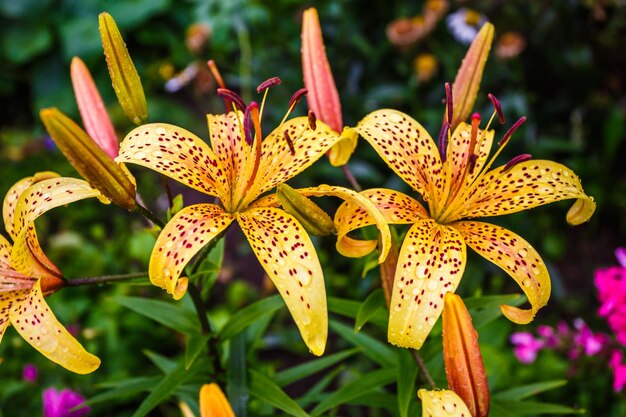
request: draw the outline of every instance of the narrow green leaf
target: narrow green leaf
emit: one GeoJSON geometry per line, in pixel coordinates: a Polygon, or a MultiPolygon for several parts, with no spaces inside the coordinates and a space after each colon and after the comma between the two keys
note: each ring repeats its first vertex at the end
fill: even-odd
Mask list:
{"type": "Polygon", "coordinates": [[[199,354],[203,352],[207,346],[207,343],[211,335],[198,333],[193,333],[188,335],[186,339],[185,356],[185,369],[189,370],[195,361],[199,354]]]}
{"type": "Polygon", "coordinates": [[[388,410],[393,413],[397,409],[397,405],[398,405],[396,396],[392,394],[383,392],[368,392],[348,402],[347,404],[359,406],[364,406],[370,408],[382,408],[388,410]]]}
{"type": "Polygon", "coordinates": [[[330,328],[340,335],[343,338],[354,345],[360,348],[366,356],[383,366],[395,366],[397,363],[397,358],[394,351],[388,345],[377,340],[363,333],[356,334],[353,329],[335,320],[331,319],[329,323],[330,328]]]}
{"type": "Polygon", "coordinates": [[[506,294],[504,295],[486,295],[470,297],[464,298],[463,300],[468,310],[472,311],[492,307],[498,307],[502,304],[514,305],[514,303],[522,303],[524,299],[521,294],[506,294]]]}
{"type": "Polygon", "coordinates": [[[316,404],[320,401],[324,394],[323,393],[326,388],[344,371],[346,367],[345,364],[341,364],[327,373],[310,389],[309,389],[305,395],[298,399],[298,403],[303,407],[306,407],[312,404],[316,404]]]}
{"type": "MultiPolygon", "coordinates": [[[[357,301],[333,297],[328,297],[328,310],[337,314],[355,319],[361,306],[361,302],[357,301]]],[[[388,316],[387,312],[378,310],[369,320],[370,322],[384,329],[387,329],[388,316]]]]}
{"type": "Polygon", "coordinates": [[[385,307],[386,303],[383,291],[382,289],[377,289],[368,295],[368,297],[361,304],[357,313],[354,330],[358,333],[362,329],[363,325],[369,321],[376,313],[385,307]]]}
{"type": "Polygon", "coordinates": [[[246,332],[235,335],[231,340],[228,363],[227,376],[227,385],[228,397],[235,415],[239,417],[246,417],[247,413],[249,396],[247,376],[246,355],[246,332]]]}
{"type": "Polygon", "coordinates": [[[418,370],[409,350],[403,349],[398,352],[398,363],[399,363],[397,375],[397,404],[401,417],[408,417],[409,407],[412,400],[415,401],[416,397],[415,381],[416,381],[418,370]]]}
{"type": "Polygon", "coordinates": [[[273,314],[275,311],[284,306],[284,303],[279,295],[274,295],[260,300],[236,312],[228,321],[219,333],[218,338],[222,341],[226,341],[243,330],[251,324],[267,314],[273,314]]]}
{"type": "Polygon", "coordinates": [[[173,302],[167,302],[139,297],[121,296],[116,296],[112,299],[118,303],[165,326],[180,332],[188,334],[200,332],[196,317],[190,312],[182,308],[177,304],[173,302]]]}
{"type": "Polygon", "coordinates": [[[177,362],[173,360],[155,352],[147,350],[142,351],[150,360],[152,362],[158,367],[160,371],[166,374],[174,370],[177,366],[177,362]]]}
{"type": "Polygon", "coordinates": [[[581,414],[586,411],[583,409],[577,409],[570,407],[557,404],[534,402],[497,401],[491,401],[498,406],[511,411],[515,416],[521,416],[545,414],[555,414],[559,415],[570,414],[581,414]]]}
{"type": "Polygon", "coordinates": [[[250,370],[251,380],[250,389],[250,393],[258,399],[271,405],[293,416],[300,417],[311,417],[302,408],[268,377],[254,370],[250,370]]]}
{"type": "Polygon", "coordinates": [[[161,379],[161,377],[139,377],[100,384],[101,387],[112,388],[102,393],[96,395],[88,399],[84,404],[90,406],[96,404],[134,396],[141,392],[148,391],[158,383],[161,379]]]}
{"type": "Polygon", "coordinates": [[[335,407],[350,401],[366,393],[373,391],[386,385],[395,380],[397,369],[393,366],[373,371],[358,378],[334,391],[321,402],[311,411],[311,415],[315,417],[335,407]]]}
{"type": "Polygon", "coordinates": [[[547,391],[558,388],[567,384],[567,380],[550,380],[552,381],[547,381],[530,384],[512,388],[504,391],[499,392],[493,395],[492,398],[503,401],[518,401],[538,394],[547,391]]]}
{"type": "Polygon", "coordinates": [[[338,363],[360,351],[358,348],[351,349],[324,356],[324,357],[307,362],[282,371],[275,375],[273,379],[278,386],[285,386],[328,368],[338,363]]]}

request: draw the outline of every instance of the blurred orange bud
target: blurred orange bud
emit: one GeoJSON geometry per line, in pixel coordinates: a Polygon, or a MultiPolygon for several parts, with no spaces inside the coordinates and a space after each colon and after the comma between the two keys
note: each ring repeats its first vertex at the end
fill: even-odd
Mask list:
{"type": "Polygon", "coordinates": [[[201,387],[199,403],[200,409],[200,417],[235,417],[233,410],[220,387],[214,383],[206,384],[201,387]]]}
{"type": "Polygon", "coordinates": [[[524,37],[518,32],[512,31],[503,33],[496,42],[495,51],[496,56],[501,59],[508,59],[513,58],[519,55],[524,49],[526,45],[526,41],[524,37]]]}
{"type": "Polygon", "coordinates": [[[431,22],[435,23],[440,20],[443,16],[449,9],[449,2],[446,0],[427,0],[424,5],[423,10],[424,19],[431,22]]]}
{"type": "Polygon", "coordinates": [[[438,62],[436,58],[433,54],[426,53],[422,53],[416,57],[413,63],[414,67],[415,74],[418,80],[423,83],[431,80],[436,74],[438,70],[438,62]]]}
{"type": "Polygon", "coordinates": [[[203,49],[211,37],[212,33],[211,27],[205,23],[195,23],[187,28],[185,39],[185,43],[190,52],[195,54],[199,54],[203,49]]]}
{"type": "Polygon", "coordinates": [[[423,16],[418,15],[411,18],[398,18],[389,23],[386,28],[386,35],[391,44],[402,49],[407,49],[411,47],[431,31],[434,27],[434,21],[426,21],[423,16]]]}

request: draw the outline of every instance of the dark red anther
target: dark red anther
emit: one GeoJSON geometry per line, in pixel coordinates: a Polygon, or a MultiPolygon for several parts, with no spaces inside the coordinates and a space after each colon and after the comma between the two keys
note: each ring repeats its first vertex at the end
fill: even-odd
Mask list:
{"type": "Polygon", "coordinates": [[[291,109],[296,106],[301,99],[309,92],[306,88],[301,88],[294,93],[289,102],[289,109],[291,109]]]}
{"type": "Polygon", "coordinates": [[[453,103],[452,88],[449,82],[446,82],[445,85],[446,101],[447,117],[447,121],[448,123],[452,123],[453,111],[453,103]]]}
{"type": "Polygon", "coordinates": [[[504,167],[502,171],[504,173],[508,171],[514,166],[520,163],[531,159],[532,158],[532,154],[521,154],[511,159],[504,167]]]}
{"type": "Polygon", "coordinates": [[[287,130],[286,129],[283,133],[283,136],[287,143],[290,151],[291,155],[295,155],[295,149],[292,141],[287,130]]]}
{"type": "Polygon", "coordinates": [[[442,162],[445,162],[447,159],[447,150],[448,136],[450,125],[446,120],[443,124],[439,134],[438,141],[438,148],[442,162]]]}
{"type": "Polygon", "coordinates": [[[311,110],[309,110],[308,114],[308,118],[309,126],[314,132],[316,129],[316,117],[315,113],[311,110]]]}
{"type": "Polygon", "coordinates": [[[282,83],[281,79],[278,77],[273,77],[266,80],[260,84],[259,85],[256,89],[258,93],[260,93],[269,88],[274,86],[279,85],[282,83]]]}
{"type": "Polygon", "coordinates": [[[239,95],[231,90],[224,88],[217,88],[217,95],[226,99],[234,103],[236,108],[242,111],[244,111],[246,108],[245,102],[243,100],[239,95]]]}
{"type": "Polygon", "coordinates": [[[508,141],[514,132],[526,121],[526,118],[527,117],[523,116],[514,123],[508,130],[503,137],[498,143],[498,146],[504,146],[508,141]]]}
{"type": "Polygon", "coordinates": [[[473,174],[473,172],[475,168],[477,159],[478,159],[478,155],[476,154],[470,154],[468,160],[468,170],[469,174],[473,174]]]}
{"type": "Polygon", "coordinates": [[[505,122],[504,113],[503,115],[501,104],[497,98],[489,92],[488,97],[490,101],[491,101],[498,116],[498,117],[500,124],[504,124],[505,122]]]}
{"type": "Polygon", "coordinates": [[[251,146],[253,142],[253,124],[251,110],[252,104],[245,109],[243,127],[244,125],[244,132],[246,143],[251,146]]]}

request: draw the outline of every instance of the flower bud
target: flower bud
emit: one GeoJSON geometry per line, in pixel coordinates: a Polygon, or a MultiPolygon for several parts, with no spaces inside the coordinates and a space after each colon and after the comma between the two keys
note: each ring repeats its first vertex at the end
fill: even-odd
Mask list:
{"type": "Polygon", "coordinates": [[[236,417],[231,406],[220,387],[215,382],[210,384],[205,384],[201,387],[199,404],[201,417],[236,417]]]}
{"type": "Polygon", "coordinates": [[[336,233],[334,223],[330,216],[308,198],[301,194],[297,191],[285,184],[279,184],[277,187],[277,196],[280,203],[285,211],[295,217],[310,234],[322,236],[336,233]]]}

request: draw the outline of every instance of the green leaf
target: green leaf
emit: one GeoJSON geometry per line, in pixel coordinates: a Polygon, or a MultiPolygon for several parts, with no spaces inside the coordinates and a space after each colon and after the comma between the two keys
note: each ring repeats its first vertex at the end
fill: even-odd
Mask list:
{"type": "Polygon", "coordinates": [[[397,363],[397,358],[395,352],[388,345],[377,340],[363,333],[354,333],[353,329],[335,320],[331,319],[329,323],[330,328],[340,335],[343,338],[354,345],[360,348],[366,356],[383,366],[395,366],[397,363]]]}
{"type": "Polygon", "coordinates": [[[167,327],[186,334],[199,333],[199,328],[196,317],[190,312],[182,308],[178,303],[147,299],[140,297],[120,296],[116,296],[112,299],[118,303],[167,327]]]}
{"type": "Polygon", "coordinates": [[[550,380],[552,381],[547,381],[530,384],[505,390],[497,393],[492,396],[492,398],[503,401],[518,401],[538,394],[546,391],[558,388],[567,384],[567,380],[550,380]]]}
{"type": "Polygon", "coordinates": [[[314,403],[318,403],[323,396],[324,391],[343,371],[344,373],[346,367],[345,364],[340,364],[340,365],[326,373],[312,388],[308,390],[306,394],[299,398],[298,403],[305,407],[309,405],[314,403]]]}
{"type": "MultiPolygon", "coordinates": [[[[362,302],[334,297],[328,297],[328,309],[332,312],[344,316],[356,319],[362,302]]],[[[384,329],[387,329],[388,315],[385,311],[378,310],[369,320],[370,322],[384,329]]]]}
{"type": "Polygon", "coordinates": [[[334,391],[315,407],[311,412],[311,416],[317,416],[335,407],[345,403],[384,386],[395,380],[397,369],[394,367],[386,367],[388,368],[379,369],[358,377],[358,378],[334,391]]]}
{"type": "Polygon", "coordinates": [[[352,400],[347,403],[352,405],[363,406],[370,408],[383,408],[393,412],[397,409],[397,405],[398,405],[396,396],[392,394],[383,392],[368,392],[352,400]]]}
{"type": "Polygon", "coordinates": [[[252,323],[269,314],[272,314],[284,305],[284,303],[279,295],[274,295],[260,300],[235,313],[224,326],[219,333],[218,338],[222,341],[226,341],[246,328],[252,323]]]}
{"type": "Polygon", "coordinates": [[[166,374],[174,370],[177,366],[177,362],[160,354],[148,350],[144,350],[144,354],[158,367],[160,371],[166,374]]]}
{"type": "Polygon", "coordinates": [[[507,294],[503,295],[488,295],[469,297],[463,299],[463,301],[466,306],[468,310],[476,310],[493,307],[498,307],[502,304],[520,305],[516,303],[521,303],[525,300],[521,294],[507,294]]]}
{"type": "Polygon", "coordinates": [[[397,375],[397,404],[401,417],[408,417],[409,407],[412,400],[415,401],[416,395],[415,382],[417,377],[418,371],[415,361],[413,359],[409,350],[403,349],[398,352],[398,363],[399,363],[397,375]]]}
{"type": "Polygon", "coordinates": [[[203,352],[207,346],[207,343],[211,335],[198,333],[193,333],[187,336],[185,351],[185,369],[189,370],[195,361],[199,354],[203,352]]]}
{"type": "Polygon", "coordinates": [[[275,375],[273,379],[276,384],[280,386],[285,386],[328,368],[338,363],[360,351],[358,348],[351,349],[329,355],[325,355],[324,357],[307,362],[282,371],[275,375]]]}
{"type": "Polygon", "coordinates": [[[358,333],[362,328],[364,324],[368,322],[371,318],[375,316],[377,312],[384,308],[386,304],[384,294],[382,289],[377,289],[369,294],[367,298],[363,302],[359,308],[356,317],[354,330],[358,333]]]}
{"type": "Polygon", "coordinates": [[[227,373],[227,383],[228,397],[235,415],[239,417],[246,417],[248,406],[249,394],[247,378],[246,353],[246,332],[238,334],[231,339],[227,373]]]}
{"type": "Polygon", "coordinates": [[[251,380],[250,389],[250,393],[258,399],[271,405],[293,416],[300,417],[311,417],[302,408],[268,377],[254,370],[250,370],[251,380]]]}
{"type": "Polygon", "coordinates": [[[498,408],[502,408],[506,410],[510,410],[511,414],[518,416],[522,416],[544,414],[557,414],[561,415],[566,414],[581,414],[586,411],[583,409],[575,409],[571,407],[555,404],[535,402],[496,401],[492,401],[492,404],[496,404],[498,408]]]}
{"type": "Polygon", "coordinates": [[[148,391],[158,383],[161,379],[161,377],[139,377],[122,380],[122,381],[109,382],[100,384],[101,387],[109,387],[113,388],[96,395],[88,399],[85,403],[85,405],[92,405],[100,403],[112,401],[117,399],[135,396],[141,392],[148,391]]]}

